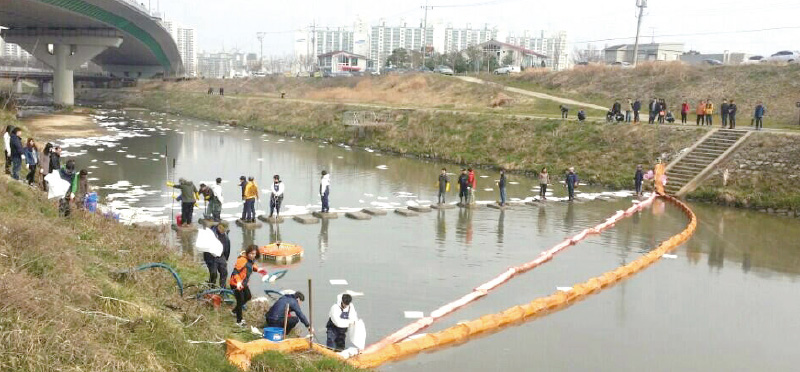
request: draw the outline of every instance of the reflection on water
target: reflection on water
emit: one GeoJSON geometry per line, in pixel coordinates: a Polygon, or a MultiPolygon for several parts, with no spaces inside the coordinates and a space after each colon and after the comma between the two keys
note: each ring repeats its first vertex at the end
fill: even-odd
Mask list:
{"type": "MultiPolygon", "coordinates": [[[[565,310],[452,349],[422,355],[384,368],[402,370],[531,370],[533,358],[538,370],[788,370],[800,363],[800,357],[793,349],[800,341],[795,312],[800,306],[795,284],[800,273],[800,229],[796,220],[704,205],[691,205],[700,220],[695,235],[675,252],[677,259],[665,259],[633,277],[565,310]],[[769,316],[758,316],[768,304],[769,316]],[[575,358],[574,350],[581,350],[581,358],[575,358]]],[[[406,218],[391,214],[366,221],[320,221],[319,227],[287,221],[253,230],[242,229],[231,223],[233,254],[251,244],[262,245],[279,240],[306,246],[304,259],[290,266],[290,273],[276,284],[251,282],[254,296],[273,284],[275,289],[304,288],[308,278],[323,284],[314,290],[316,296],[331,299],[346,288],[366,293],[359,301],[359,313],[369,326],[369,343],[407,324],[403,310],[429,311],[463,295],[508,268],[534,259],[539,253],[583,229],[591,227],[631,204],[630,198],[618,201],[548,202],[535,206],[514,206],[504,210],[457,208],[406,218]],[[347,279],[348,287],[326,285],[330,279],[347,279]]],[[[223,209],[223,217],[236,218],[241,211],[237,177],[252,175],[265,185],[273,174],[280,174],[286,185],[284,204],[287,212],[319,209],[318,182],[321,169],[332,172],[333,208],[397,208],[436,200],[435,181],[443,164],[389,156],[332,144],[312,142],[214,125],[196,120],[159,115],[108,113],[108,119],[150,136],[123,138],[117,147],[100,150],[95,146],[72,148],[80,167],[96,163],[92,176],[102,196],[114,196],[132,206],[148,208],[166,218],[171,218],[169,191],[165,187],[165,147],[178,159],[175,175],[201,182],[223,177],[223,193],[229,205],[223,209]],[[123,180],[148,192],[120,190],[114,185],[123,180]]],[[[685,216],[674,208],[658,200],[653,206],[622,221],[614,227],[568,248],[543,266],[511,280],[485,298],[436,323],[430,331],[511,307],[554,292],[555,287],[580,282],[633,260],[686,226],[685,216]]],[[[538,181],[519,176],[508,188],[508,197],[522,199],[537,194],[538,181]]],[[[479,170],[477,199],[494,201],[496,194],[481,190],[494,187],[495,172],[479,170]]],[[[187,234],[176,242],[200,262],[192,247],[195,234],[187,234]]]]}
{"type": "Polygon", "coordinates": [[[502,248],[503,241],[504,229],[505,210],[500,210],[500,211],[498,219],[496,232],[497,236],[497,240],[498,248],[502,248]]]}

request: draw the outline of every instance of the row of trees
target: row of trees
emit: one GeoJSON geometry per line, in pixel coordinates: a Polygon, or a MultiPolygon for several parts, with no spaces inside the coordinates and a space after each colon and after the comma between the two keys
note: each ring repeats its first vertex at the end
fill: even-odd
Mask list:
{"type": "MultiPolygon", "coordinates": [[[[501,61],[492,53],[486,53],[478,46],[471,46],[462,52],[441,53],[435,52],[429,54],[425,60],[425,67],[432,70],[437,66],[443,65],[451,68],[457,73],[484,71],[492,71],[501,66],[513,64],[513,55],[507,54],[501,61]]],[[[422,65],[422,53],[418,51],[399,48],[392,51],[386,60],[385,67],[389,67],[411,69],[419,69],[422,65]]]]}

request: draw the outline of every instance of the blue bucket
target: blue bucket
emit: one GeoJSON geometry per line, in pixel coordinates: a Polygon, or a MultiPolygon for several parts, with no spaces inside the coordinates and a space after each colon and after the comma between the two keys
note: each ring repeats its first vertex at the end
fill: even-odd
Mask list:
{"type": "Polygon", "coordinates": [[[279,327],[265,327],[264,330],[263,337],[268,340],[277,342],[278,341],[282,341],[283,339],[283,329],[279,327]]]}

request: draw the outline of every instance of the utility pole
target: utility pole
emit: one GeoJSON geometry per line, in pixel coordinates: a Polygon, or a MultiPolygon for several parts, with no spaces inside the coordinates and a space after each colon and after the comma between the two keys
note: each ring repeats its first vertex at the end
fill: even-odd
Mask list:
{"type": "Polygon", "coordinates": [[[260,46],[260,54],[259,67],[260,71],[264,71],[263,62],[263,40],[265,36],[265,32],[257,32],[257,39],[259,40],[260,46]]]}
{"type": "Polygon", "coordinates": [[[433,6],[428,6],[428,0],[426,0],[425,5],[421,7],[424,9],[424,13],[423,32],[421,36],[422,46],[422,66],[424,69],[425,65],[427,47],[427,13],[429,9],[433,9],[433,6]]]}
{"type": "Polygon", "coordinates": [[[640,31],[643,15],[644,8],[648,7],[647,6],[647,0],[637,0],[636,5],[639,9],[637,28],[633,54],[633,66],[636,67],[638,60],[638,51],[640,31]]]}

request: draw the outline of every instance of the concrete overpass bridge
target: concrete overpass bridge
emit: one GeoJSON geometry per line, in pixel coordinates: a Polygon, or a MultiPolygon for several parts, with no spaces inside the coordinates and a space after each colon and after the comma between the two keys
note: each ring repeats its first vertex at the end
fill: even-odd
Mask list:
{"type": "Polygon", "coordinates": [[[19,45],[53,70],[54,101],[56,105],[70,106],[74,104],[74,80],[73,71],[90,60],[114,76],[128,78],[163,76],[183,76],[183,64],[174,40],[167,30],[154,18],[134,1],[126,0],[0,0],[0,26],[5,27],[1,32],[5,41],[19,45]]]}

